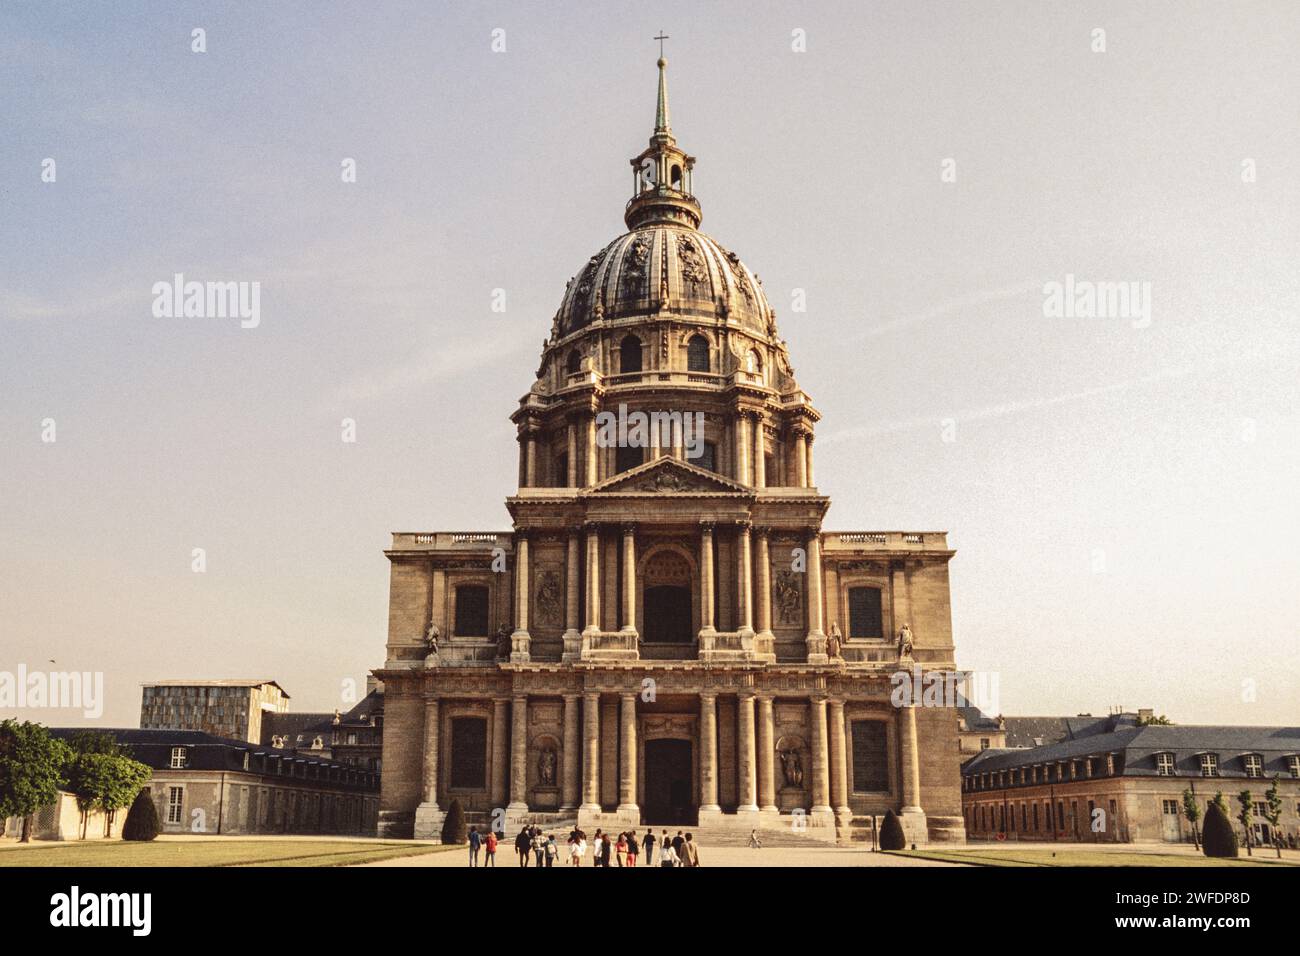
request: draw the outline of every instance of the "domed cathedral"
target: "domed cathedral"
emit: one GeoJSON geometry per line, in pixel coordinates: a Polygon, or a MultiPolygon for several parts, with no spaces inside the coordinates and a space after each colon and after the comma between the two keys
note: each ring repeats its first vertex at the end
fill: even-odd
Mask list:
{"type": "Polygon", "coordinates": [[[655,132],[631,164],[633,191],[623,214],[627,230],[586,261],[569,282],[550,328],[535,381],[511,417],[517,426],[519,489],[507,500],[513,531],[397,533],[393,535],[387,661],[376,673],[386,686],[380,835],[436,838],[451,800],[458,800],[471,820],[512,828],[529,821],[618,830],[648,824],[740,829],[788,827],[827,841],[869,837],[870,817],[894,810],[914,842],[962,838],[956,702],[895,707],[891,675],[953,669],[947,564],[952,556],[943,533],[823,531],[829,500],[814,484],[814,435],[820,416],[798,382],[761,281],[735,254],[701,231],[701,206],[693,191],[694,158],[678,147],[670,122],[665,65],[660,58],[655,132]]]}

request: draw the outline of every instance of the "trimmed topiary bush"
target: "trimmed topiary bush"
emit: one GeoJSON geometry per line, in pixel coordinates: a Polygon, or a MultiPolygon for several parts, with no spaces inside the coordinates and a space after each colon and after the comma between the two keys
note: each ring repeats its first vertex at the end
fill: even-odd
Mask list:
{"type": "Polygon", "coordinates": [[[900,821],[893,811],[888,810],[881,826],[879,841],[880,849],[884,851],[903,850],[906,846],[905,834],[900,821]]]}
{"type": "Polygon", "coordinates": [[[152,841],[157,837],[161,829],[156,807],[149,789],[142,789],[137,795],[131,805],[122,829],[122,839],[128,841],[152,841]]]}
{"type": "Polygon", "coordinates": [[[1230,822],[1218,804],[1212,802],[1208,805],[1202,830],[1202,846],[1205,857],[1225,857],[1234,858],[1238,856],[1238,842],[1230,822]]]}
{"type": "Polygon", "coordinates": [[[453,799],[450,805],[443,824],[441,836],[443,844],[464,844],[468,842],[466,821],[463,809],[459,799],[453,799]]]}

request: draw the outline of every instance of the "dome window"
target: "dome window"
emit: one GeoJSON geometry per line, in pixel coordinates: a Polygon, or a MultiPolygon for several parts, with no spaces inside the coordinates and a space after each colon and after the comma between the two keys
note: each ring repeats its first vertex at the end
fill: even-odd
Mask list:
{"type": "Polygon", "coordinates": [[[748,351],[746,358],[746,370],[750,373],[759,376],[761,380],[763,371],[761,358],[756,350],[752,349],[748,351]]]}
{"type": "Polygon", "coordinates": [[[566,370],[568,374],[575,374],[580,371],[581,365],[581,355],[579,351],[575,349],[569,354],[566,365],[566,370]]]}
{"type": "Polygon", "coordinates": [[[681,191],[682,187],[682,168],[678,165],[674,164],[671,169],[670,183],[673,189],[681,191]]]}
{"type": "Polygon", "coordinates": [[[639,338],[634,335],[627,335],[620,344],[620,372],[625,373],[636,373],[642,371],[642,344],[639,338]]]}
{"type": "Polygon", "coordinates": [[[687,352],[687,367],[689,372],[707,372],[711,370],[710,364],[709,345],[707,340],[701,335],[694,335],[688,343],[687,352]]]}

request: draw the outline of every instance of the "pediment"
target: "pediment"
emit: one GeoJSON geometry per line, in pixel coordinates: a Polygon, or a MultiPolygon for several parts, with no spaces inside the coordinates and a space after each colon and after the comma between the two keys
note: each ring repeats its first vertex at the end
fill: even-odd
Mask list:
{"type": "Polygon", "coordinates": [[[592,487],[587,494],[596,495],[709,495],[717,494],[751,496],[753,491],[744,485],[689,463],[666,457],[661,457],[614,476],[592,487]]]}

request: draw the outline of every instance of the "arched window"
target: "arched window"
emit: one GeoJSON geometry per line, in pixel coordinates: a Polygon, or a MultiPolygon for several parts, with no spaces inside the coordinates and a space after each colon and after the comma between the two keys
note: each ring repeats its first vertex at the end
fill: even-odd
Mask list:
{"type": "Polygon", "coordinates": [[[673,189],[678,190],[682,190],[682,171],[679,165],[673,164],[671,171],[670,183],[673,189]]]}
{"type": "Polygon", "coordinates": [[[748,351],[746,358],[746,369],[749,373],[758,375],[761,378],[763,371],[762,360],[759,354],[756,350],[752,349],[748,351]]]}
{"type": "Polygon", "coordinates": [[[695,335],[689,340],[687,350],[687,359],[688,371],[695,372],[710,372],[710,362],[709,345],[707,339],[700,335],[695,335]]]}
{"type": "Polygon", "coordinates": [[[640,339],[634,335],[627,335],[620,344],[620,372],[625,373],[633,373],[642,371],[642,345],[640,339]]]}
{"type": "Polygon", "coordinates": [[[567,361],[566,368],[567,374],[574,374],[581,370],[581,353],[575,348],[569,355],[567,361]]]}
{"type": "Polygon", "coordinates": [[[489,589],[481,585],[462,585],[455,588],[455,620],[454,633],[459,636],[489,636],[488,619],[489,589]]]}

